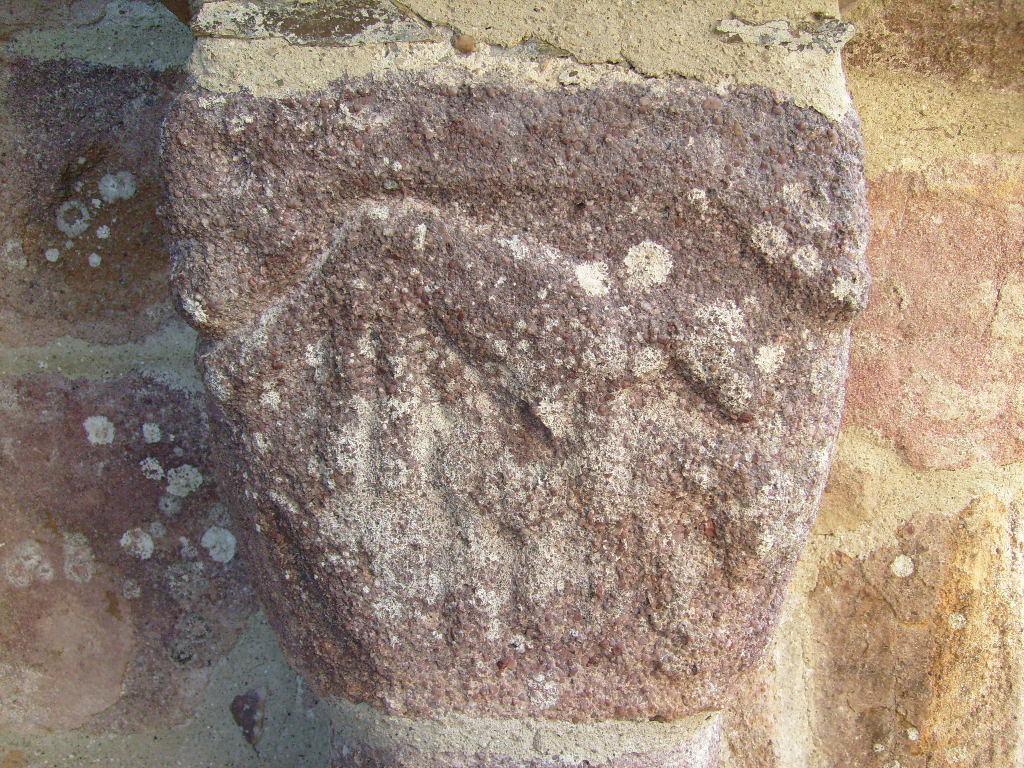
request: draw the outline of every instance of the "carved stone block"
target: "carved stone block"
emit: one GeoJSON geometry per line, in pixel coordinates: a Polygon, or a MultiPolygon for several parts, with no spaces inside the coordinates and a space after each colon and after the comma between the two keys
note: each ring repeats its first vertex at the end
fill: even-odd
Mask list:
{"type": "MultiPolygon", "coordinates": [[[[481,77],[441,67],[341,79],[313,93],[267,97],[194,91],[179,100],[165,130],[165,163],[175,254],[173,277],[182,308],[203,337],[198,356],[210,395],[216,462],[271,616],[294,662],[351,723],[356,701],[372,706],[397,734],[405,718],[465,716],[542,721],[672,721],[717,707],[730,681],[757,658],[769,637],[787,580],[814,518],[840,417],[851,320],[864,305],[869,281],[862,255],[867,234],[857,118],[833,120],[755,85],[720,93],[693,80],[622,77],[549,87],[494,73],[481,77]]],[[[535,758],[408,763],[422,765],[543,765],[544,746],[533,746],[535,758]]],[[[406,765],[381,755],[378,738],[357,757],[339,753],[340,765],[406,765]]],[[[590,765],[698,765],[654,759],[590,765]]]]}

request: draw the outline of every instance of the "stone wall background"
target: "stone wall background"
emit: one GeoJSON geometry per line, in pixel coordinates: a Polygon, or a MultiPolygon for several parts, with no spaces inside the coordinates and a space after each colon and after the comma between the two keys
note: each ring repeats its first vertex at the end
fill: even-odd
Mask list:
{"type": "MultiPolygon", "coordinates": [[[[206,459],[206,425],[191,357],[194,337],[170,307],[159,220],[159,120],[191,46],[182,3],[37,1],[0,9],[0,563],[0,765],[325,765],[327,720],[302,683],[287,667],[256,606],[206,459]],[[233,697],[257,690],[265,697],[265,730],[254,750],[229,714],[233,697]]],[[[727,766],[759,766],[1020,766],[1022,571],[1018,495],[1024,480],[1024,8],[1014,0],[859,0],[843,10],[859,31],[844,53],[850,88],[864,124],[873,225],[869,256],[875,280],[871,306],[857,328],[844,429],[820,518],[792,585],[779,634],[762,664],[746,677],[727,716],[727,766]]]]}

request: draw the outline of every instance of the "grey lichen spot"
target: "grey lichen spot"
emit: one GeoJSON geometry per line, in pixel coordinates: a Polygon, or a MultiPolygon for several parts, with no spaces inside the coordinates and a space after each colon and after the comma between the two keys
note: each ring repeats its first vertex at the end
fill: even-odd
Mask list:
{"type": "Polygon", "coordinates": [[[56,224],[58,229],[68,237],[76,237],[82,234],[88,229],[91,216],[89,208],[78,200],[69,200],[59,207],[56,217],[56,224]]]}
{"type": "Polygon", "coordinates": [[[671,253],[664,247],[652,241],[648,240],[631,247],[624,260],[624,264],[626,271],[626,286],[636,290],[646,290],[664,283],[672,269],[673,261],[671,253]]]}
{"type": "Polygon", "coordinates": [[[133,579],[128,578],[122,583],[122,596],[127,600],[133,600],[138,599],[141,595],[141,586],[133,579]]]}
{"type": "Polygon", "coordinates": [[[194,544],[186,537],[180,535],[179,540],[179,556],[184,560],[195,560],[198,556],[198,551],[194,544]]]}
{"type": "Polygon", "coordinates": [[[203,481],[203,476],[197,468],[188,464],[184,464],[166,471],[167,482],[167,493],[173,496],[184,498],[199,488],[203,481]]]}
{"type": "Polygon", "coordinates": [[[148,444],[159,443],[162,437],[161,427],[157,423],[147,422],[142,425],[142,432],[144,441],[148,444]]]}
{"type": "Polygon", "coordinates": [[[164,471],[159,461],[153,457],[145,457],[140,463],[140,468],[144,477],[150,480],[158,481],[164,478],[164,471]]]}
{"type": "Polygon", "coordinates": [[[25,540],[14,548],[4,559],[2,568],[5,579],[12,586],[20,589],[29,588],[34,582],[45,583],[52,581],[55,574],[53,566],[39,542],[32,540],[25,540]]]}
{"type": "Polygon", "coordinates": [[[120,539],[120,545],[129,555],[140,560],[146,560],[150,559],[154,551],[154,543],[150,534],[141,528],[136,527],[125,532],[120,539]]]}
{"type": "Polygon", "coordinates": [[[697,314],[697,329],[688,336],[682,361],[686,372],[698,385],[700,390],[733,417],[743,414],[754,395],[754,382],[741,364],[742,351],[746,346],[747,320],[742,310],[733,301],[721,301],[700,309],[697,314]]]}
{"type": "Polygon", "coordinates": [[[173,517],[180,513],[182,505],[182,498],[165,492],[158,501],[158,508],[161,513],[169,517],[173,517]]]}
{"type": "Polygon", "coordinates": [[[108,445],[113,442],[115,435],[114,425],[107,417],[100,415],[94,415],[84,420],[83,425],[88,442],[92,445],[108,445]]]}
{"type": "Polygon", "coordinates": [[[789,236],[784,229],[770,222],[761,222],[753,227],[750,237],[753,246],[768,264],[778,265],[787,258],[789,243],[789,236]]]}
{"type": "Polygon", "coordinates": [[[207,551],[211,559],[219,563],[226,564],[234,558],[236,551],[236,540],[234,535],[228,530],[219,526],[212,526],[203,533],[200,543],[207,551]]]}
{"type": "Polygon", "coordinates": [[[0,253],[2,256],[2,262],[5,267],[16,269],[23,269],[27,267],[27,258],[24,252],[23,242],[18,239],[12,238],[5,241],[0,253]]]}
{"type": "Polygon", "coordinates": [[[65,577],[74,582],[86,584],[92,579],[95,572],[95,559],[93,551],[87,538],[81,533],[64,534],[63,551],[63,570],[65,577]]]}
{"type": "Polygon", "coordinates": [[[608,269],[607,264],[601,261],[579,264],[575,270],[578,283],[589,296],[602,297],[609,293],[608,280],[608,269]]]}
{"type": "Polygon", "coordinates": [[[909,578],[915,571],[915,566],[913,561],[907,554],[900,554],[890,563],[890,570],[893,575],[899,578],[909,578]]]}
{"type": "Polygon", "coordinates": [[[98,185],[101,197],[107,203],[113,203],[117,201],[131,199],[136,194],[137,186],[135,178],[130,171],[125,170],[112,174],[107,174],[102,177],[98,185]]]}
{"type": "Polygon", "coordinates": [[[799,271],[810,276],[818,274],[822,269],[823,265],[821,257],[817,249],[811,245],[804,245],[796,249],[793,253],[791,258],[794,265],[799,271]]]}

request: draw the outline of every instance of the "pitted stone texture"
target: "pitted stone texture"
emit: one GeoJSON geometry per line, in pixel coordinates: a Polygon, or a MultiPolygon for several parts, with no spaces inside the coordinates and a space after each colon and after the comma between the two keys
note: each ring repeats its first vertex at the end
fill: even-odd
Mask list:
{"type": "Polygon", "coordinates": [[[841,410],[850,321],[864,303],[868,279],[862,257],[866,225],[857,126],[794,107],[757,88],[737,90],[725,97],[685,80],[540,91],[502,81],[460,86],[397,73],[386,80],[349,81],[317,94],[274,100],[193,93],[180,99],[166,127],[166,169],[180,303],[205,339],[198,354],[212,402],[216,468],[233,500],[264,596],[293,659],[323,693],[412,715],[452,710],[582,720],[679,716],[714,706],[728,682],[760,654],[817,506],[841,410]]]}

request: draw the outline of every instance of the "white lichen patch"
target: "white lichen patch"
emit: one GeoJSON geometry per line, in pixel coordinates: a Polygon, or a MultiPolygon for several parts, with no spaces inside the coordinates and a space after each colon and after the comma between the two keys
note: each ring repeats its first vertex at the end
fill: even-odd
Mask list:
{"type": "Polygon", "coordinates": [[[716,302],[698,310],[697,315],[699,319],[713,328],[717,333],[725,336],[729,339],[735,341],[741,340],[746,326],[746,318],[741,308],[734,302],[730,300],[716,302]]]}
{"type": "Polygon", "coordinates": [[[901,554],[894,558],[890,565],[890,572],[895,576],[899,578],[907,578],[913,575],[915,568],[913,560],[905,554],[901,554]]]}
{"type": "Polygon", "coordinates": [[[147,560],[152,557],[154,550],[154,544],[152,536],[146,531],[139,527],[128,530],[124,533],[120,540],[120,546],[131,556],[141,560],[147,560]]]}
{"type": "Polygon", "coordinates": [[[860,289],[857,283],[849,277],[844,275],[839,277],[833,284],[831,290],[832,296],[842,303],[851,305],[856,303],[860,298],[860,289]]]}
{"type": "Polygon", "coordinates": [[[88,263],[91,268],[98,268],[102,262],[102,258],[96,253],[91,253],[88,258],[88,263]]]}
{"type": "Polygon", "coordinates": [[[326,352],[322,340],[315,343],[307,344],[304,353],[304,359],[307,365],[315,370],[323,367],[327,361],[326,352]]]}
{"type": "Polygon", "coordinates": [[[734,301],[721,301],[701,308],[696,314],[697,328],[686,338],[686,348],[682,359],[690,373],[706,386],[710,392],[714,392],[719,403],[735,412],[745,408],[754,395],[754,382],[738,363],[749,342],[746,338],[746,318],[741,308],[734,301]]]}
{"type": "Polygon", "coordinates": [[[127,600],[133,600],[138,599],[141,595],[141,586],[133,579],[127,579],[123,582],[122,589],[122,596],[127,600]]]}
{"type": "Polygon", "coordinates": [[[529,249],[525,242],[521,239],[519,235],[513,235],[508,238],[498,238],[497,242],[509,250],[515,260],[522,260],[527,259],[530,255],[529,249]]]}
{"type": "Polygon", "coordinates": [[[229,379],[222,372],[209,368],[205,371],[204,380],[207,390],[217,401],[222,403],[230,400],[233,395],[234,391],[229,379]]]}
{"type": "Polygon", "coordinates": [[[539,674],[528,680],[528,693],[531,704],[539,708],[544,709],[553,706],[558,703],[560,696],[560,687],[556,682],[546,678],[544,674],[539,674]]]}
{"type": "Polygon", "coordinates": [[[831,225],[827,215],[827,210],[821,201],[812,197],[803,183],[785,184],[782,190],[782,197],[786,204],[800,215],[803,222],[806,226],[816,229],[828,229],[831,225]]]}
{"type": "Polygon", "coordinates": [[[91,215],[89,210],[84,204],[77,200],[69,200],[60,206],[56,216],[56,224],[58,229],[68,237],[76,237],[84,233],[88,228],[91,215]]]}
{"type": "Polygon", "coordinates": [[[643,378],[662,371],[668,365],[668,358],[660,349],[653,347],[645,347],[638,352],[633,362],[632,367],[633,373],[638,377],[643,378]]]}
{"type": "Polygon", "coordinates": [[[760,345],[755,352],[754,361],[758,368],[765,376],[769,377],[774,376],[780,368],[785,358],[785,349],[780,345],[776,344],[760,345]]]}
{"type": "Polygon", "coordinates": [[[795,267],[802,273],[812,276],[817,274],[821,271],[823,264],[820,254],[817,249],[812,245],[805,245],[796,249],[793,253],[791,259],[795,267]]]}
{"type": "Polygon", "coordinates": [[[81,533],[64,534],[63,551],[63,572],[66,578],[77,583],[87,583],[93,578],[95,571],[95,557],[87,538],[81,533]]]}
{"type": "Polygon", "coordinates": [[[754,247],[769,263],[776,264],[780,263],[786,259],[789,245],[789,238],[787,232],[778,226],[769,222],[760,222],[751,230],[750,239],[754,247]]]}
{"type": "Polygon", "coordinates": [[[162,480],[165,474],[163,468],[158,460],[153,457],[147,457],[139,462],[143,476],[150,480],[157,481],[162,480]]]}
{"type": "Polygon", "coordinates": [[[179,536],[179,556],[184,560],[193,560],[197,558],[199,553],[194,544],[185,536],[179,536]]]}
{"type": "Polygon", "coordinates": [[[109,239],[111,232],[109,225],[100,225],[96,230],[96,237],[100,239],[109,239]]]}
{"type": "Polygon", "coordinates": [[[83,426],[88,442],[93,445],[108,445],[113,442],[115,435],[114,425],[107,417],[100,415],[94,415],[85,419],[83,426]]]}
{"type": "Polygon", "coordinates": [[[145,443],[150,444],[161,442],[162,434],[161,427],[157,423],[147,422],[142,425],[142,433],[145,443]]]}
{"type": "Polygon", "coordinates": [[[5,241],[0,252],[2,255],[2,262],[5,266],[16,269],[24,269],[27,265],[27,258],[24,252],[24,246],[22,241],[18,239],[12,238],[5,241]]]}
{"type": "Polygon", "coordinates": [[[45,250],[44,255],[45,259],[49,262],[54,263],[58,261],[60,257],[60,251],[56,248],[49,248],[45,250]]]}
{"type": "Polygon", "coordinates": [[[168,483],[166,491],[170,495],[182,498],[186,497],[198,489],[203,481],[203,476],[197,468],[189,464],[185,464],[167,471],[166,475],[168,483]]]}
{"type": "Polygon", "coordinates": [[[601,261],[579,264],[575,270],[576,277],[579,284],[588,295],[598,297],[606,296],[609,292],[608,281],[609,270],[607,264],[601,261]]]}
{"type": "Polygon", "coordinates": [[[42,547],[36,540],[25,540],[14,548],[4,559],[2,568],[5,580],[13,587],[22,589],[30,587],[34,582],[45,583],[52,581],[55,575],[53,566],[47,557],[42,547]]]}
{"type": "Polygon", "coordinates": [[[137,188],[136,182],[132,173],[126,170],[111,174],[106,174],[100,179],[99,188],[100,195],[105,203],[111,203],[132,198],[136,194],[137,188]]]}
{"type": "Polygon", "coordinates": [[[691,188],[687,194],[688,201],[696,207],[702,213],[706,212],[710,208],[706,191],[700,188],[691,188]]]}
{"type": "Polygon", "coordinates": [[[268,384],[266,384],[260,398],[260,403],[265,407],[275,410],[279,409],[281,402],[281,397],[278,391],[268,384]]]}
{"type": "Polygon", "coordinates": [[[235,557],[237,544],[235,536],[228,530],[219,526],[212,526],[205,531],[200,541],[201,545],[206,549],[209,556],[213,561],[224,564],[228,563],[235,557]]]}
{"type": "Polygon", "coordinates": [[[624,264],[626,271],[626,285],[635,290],[647,290],[653,287],[664,283],[671,271],[673,264],[672,255],[666,248],[655,242],[648,240],[630,247],[624,259],[624,264]]]}

